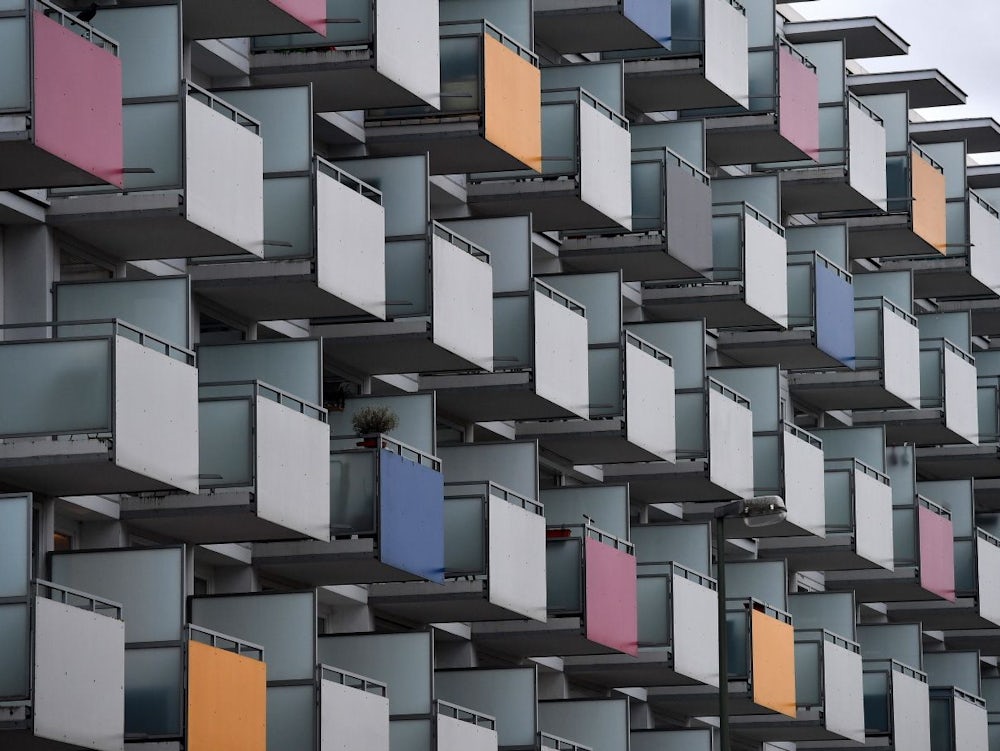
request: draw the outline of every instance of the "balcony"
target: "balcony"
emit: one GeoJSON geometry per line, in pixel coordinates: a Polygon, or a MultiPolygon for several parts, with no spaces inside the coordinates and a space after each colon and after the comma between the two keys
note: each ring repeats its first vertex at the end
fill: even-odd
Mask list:
{"type": "MultiPolygon", "coordinates": [[[[175,257],[231,256],[260,257],[263,252],[263,146],[257,121],[210,93],[189,82],[179,82],[171,101],[129,102],[127,91],[123,116],[125,135],[125,193],[77,191],[72,196],[63,190],[51,199],[50,222],[66,233],[124,262],[175,257]]],[[[154,10],[171,6],[148,6],[154,10]]]]}
{"type": "Polygon", "coordinates": [[[708,728],[698,729],[662,730],[633,730],[630,734],[630,745],[631,751],[714,751],[713,729],[708,728]]]}
{"type": "Polygon", "coordinates": [[[922,447],[916,452],[922,469],[928,478],[943,479],[961,479],[969,476],[991,478],[1000,475],[1000,377],[991,374],[994,369],[991,363],[984,366],[980,362],[990,360],[990,352],[982,352],[977,354],[977,385],[978,443],[922,447]]]}
{"type": "Polygon", "coordinates": [[[700,169],[666,147],[633,148],[631,172],[632,192],[632,233],[622,233],[620,227],[582,234],[564,234],[559,256],[575,269],[586,271],[607,271],[620,269],[625,281],[645,281],[661,279],[700,279],[709,275],[712,265],[712,226],[710,178],[700,169]]]}
{"type": "Polygon", "coordinates": [[[430,218],[430,188],[426,155],[419,156],[374,158],[341,161],[337,166],[381,191],[385,213],[385,289],[387,322],[346,322],[324,319],[314,321],[314,330],[330,342],[326,358],[355,372],[374,374],[480,370],[493,371],[493,276],[490,251],[430,218]]]}
{"type": "Polygon", "coordinates": [[[86,323],[71,321],[3,326],[8,340],[0,344],[0,380],[9,405],[0,418],[0,477],[4,482],[53,495],[72,495],[173,490],[196,492],[199,469],[195,438],[199,431],[196,410],[197,376],[194,353],[164,338],[117,319],[96,320],[88,316],[86,323]]]}
{"type": "Polygon", "coordinates": [[[931,751],[929,708],[929,692],[926,674],[895,660],[875,660],[866,658],[863,662],[863,684],[866,736],[870,741],[898,751],[931,751]]]}
{"type": "Polygon", "coordinates": [[[920,341],[916,318],[890,300],[880,297],[855,297],[855,369],[851,371],[825,371],[794,373],[788,377],[793,395],[823,410],[833,409],[918,408],[921,400],[920,373],[920,341]]]}
{"type": "MultiPolygon", "coordinates": [[[[318,641],[319,658],[371,676],[389,687],[388,702],[389,726],[393,743],[402,742],[404,748],[421,748],[433,751],[497,751],[497,722],[495,717],[483,713],[478,705],[475,709],[445,701],[439,697],[435,685],[433,637],[429,631],[403,633],[357,634],[320,637],[318,641]]],[[[462,695],[462,701],[468,703],[480,697],[462,695]]]]}
{"type": "Polygon", "coordinates": [[[0,163],[0,189],[111,184],[123,187],[122,66],[116,41],[45,0],[13,0],[4,4],[8,11],[0,25],[0,67],[5,71],[0,103],[4,113],[0,127],[0,163]]]}
{"type": "Polygon", "coordinates": [[[540,174],[534,170],[474,173],[469,176],[468,201],[477,215],[496,216],[532,213],[536,230],[590,229],[619,225],[631,230],[630,134],[627,119],[583,88],[554,88],[541,91],[542,142],[540,174]]]}
{"type": "Polygon", "coordinates": [[[710,282],[686,280],[648,282],[643,285],[643,301],[661,319],[682,321],[705,317],[708,327],[784,329],[787,323],[787,260],[784,228],[746,202],[714,203],[712,218],[712,267],[709,271],[710,282]]]}
{"type": "Polygon", "coordinates": [[[467,173],[477,171],[500,171],[529,168],[542,172],[541,97],[541,77],[536,56],[532,51],[486,20],[448,22],[441,25],[440,49],[441,61],[441,108],[428,106],[397,109],[371,110],[366,115],[366,144],[373,155],[410,154],[425,151],[430,153],[430,167],[433,174],[467,173]]]}
{"type": "Polygon", "coordinates": [[[947,338],[920,339],[920,400],[918,409],[893,409],[857,415],[856,425],[874,423],[885,424],[888,440],[892,443],[908,442],[923,446],[960,443],[978,444],[979,435],[978,408],[973,395],[977,393],[977,378],[974,358],[947,338]]]}
{"type": "Polygon", "coordinates": [[[715,580],[676,562],[639,564],[638,569],[638,655],[597,655],[564,658],[564,671],[571,677],[595,684],[611,687],[626,686],[683,686],[701,685],[718,686],[718,637],[716,629],[717,595],[715,580]]]}
{"type": "Polygon", "coordinates": [[[442,583],[444,575],[444,495],[440,459],[382,434],[365,439],[355,448],[355,439],[334,436],[330,444],[329,463],[330,473],[329,520],[332,538],[329,542],[299,542],[262,545],[255,548],[254,563],[260,570],[315,586],[342,584],[425,580],[442,583]]]}
{"type": "Polygon", "coordinates": [[[819,83],[819,140],[818,157],[813,161],[775,163],[766,166],[779,169],[783,187],[782,209],[790,214],[848,211],[885,212],[887,207],[886,156],[886,129],[883,121],[864,101],[847,90],[845,46],[842,41],[797,44],[797,49],[816,66],[819,83]]]}
{"type": "MultiPolygon", "coordinates": [[[[266,747],[309,751],[335,745],[348,751],[389,751],[389,702],[385,683],[338,666],[330,666],[330,660],[317,649],[317,609],[315,592],[274,592],[194,597],[190,602],[192,618],[200,624],[238,634],[243,639],[251,639],[261,645],[267,657],[266,694],[266,747]]],[[[217,731],[232,732],[227,725],[217,731]]],[[[262,742],[252,748],[265,749],[262,742]]]]}
{"type": "Polygon", "coordinates": [[[335,5],[337,18],[328,18],[320,33],[256,36],[251,43],[251,77],[255,85],[291,85],[312,84],[316,111],[323,112],[428,104],[438,108],[441,102],[440,63],[438,36],[438,6],[436,0],[417,0],[401,3],[384,0],[349,0],[335,5]]]}
{"type": "Polygon", "coordinates": [[[123,745],[125,637],[121,603],[32,577],[32,495],[0,495],[0,558],[4,575],[0,588],[0,637],[4,645],[4,669],[0,675],[0,693],[5,699],[0,715],[0,735],[5,746],[18,749],[70,749],[83,747],[105,751],[119,751],[123,745]]]}
{"type": "MultiPolygon", "coordinates": [[[[774,367],[726,368],[712,370],[713,377],[728,387],[748,396],[752,406],[754,482],[754,495],[781,495],[788,510],[785,519],[778,524],[754,530],[754,537],[780,537],[810,535],[823,537],[826,533],[824,491],[824,458],[822,441],[814,435],[786,421],[783,416],[786,408],[782,394],[788,392],[780,369],[774,367]]],[[[685,508],[685,518],[695,518],[712,510],[706,504],[692,503],[685,508]]],[[[739,529],[742,536],[746,529],[741,520],[733,520],[730,531],[739,529]]]]}
{"type": "Polygon", "coordinates": [[[314,112],[308,87],[273,88],[225,90],[227,100],[260,121],[264,148],[264,242],[262,259],[204,258],[189,267],[198,294],[247,319],[256,321],[307,318],[385,317],[385,216],[381,192],[314,154],[309,133],[314,112]]]}
{"type": "Polygon", "coordinates": [[[541,748],[573,749],[588,748],[604,751],[629,751],[629,701],[623,697],[591,699],[545,700],[538,703],[539,724],[543,735],[541,748]],[[563,744],[551,743],[553,737],[560,738],[570,737],[574,740],[563,744]]]}
{"type": "Polygon", "coordinates": [[[589,419],[569,419],[518,423],[517,436],[537,439],[542,447],[579,464],[674,460],[676,447],[675,423],[674,372],[670,355],[624,328],[621,318],[621,280],[618,273],[547,276],[545,279],[560,291],[582,301],[588,311],[589,363],[589,419]]]}
{"type": "Polygon", "coordinates": [[[604,465],[605,480],[630,484],[633,499],[643,502],[726,500],[752,496],[754,482],[752,417],[749,399],[705,374],[706,337],[704,322],[629,324],[629,330],[674,356],[677,365],[675,372],[676,458],[674,462],[660,461],[604,465]]]}
{"type": "Polygon", "coordinates": [[[542,624],[490,622],[473,624],[473,639],[492,649],[515,655],[562,655],[622,653],[636,655],[636,564],[631,544],[588,523],[547,528],[546,569],[548,621],[542,624]]]}
{"type": "Polygon", "coordinates": [[[749,67],[748,56],[748,20],[743,6],[733,0],[671,0],[671,40],[668,50],[652,45],[647,49],[606,54],[625,58],[626,100],[643,112],[737,105],[746,107],[748,96],[749,67]]]}
{"type": "Polygon", "coordinates": [[[670,48],[672,41],[672,0],[597,0],[581,3],[567,2],[563,0],[534,0],[535,36],[547,45],[562,53],[654,48],[659,47],[670,48]]]}
{"type": "Polygon", "coordinates": [[[819,159],[819,85],[816,68],[798,49],[776,35],[773,3],[747,2],[744,8],[754,17],[750,24],[748,68],[749,76],[749,100],[737,108],[694,112],[689,114],[709,117],[706,121],[708,159],[722,165],[819,159]]]}
{"type": "Polygon", "coordinates": [[[184,7],[184,34],[191,39],[212,39],[253,36],[263,34],[292,34],[310,32],[323,34],[328,26],[325,22],[327,11],[325,0],[253,0],[249,3],[231,0],[209,3],[195,3],[184,7]]]}
{"type": "MultiPolygon", "coordinates": [[[[856,359],[853,278],[845,269],[819,252],[814,251],[792,252],[790,248],[787,259],[788,329],[780,332],[756,331],[724,331],[719,334],[719,348],[746,365],[763,365],[779,362],[788,370],[840,368],[853,368],[856,359]]],[[[787,230],[789,242],[793,235],[792,230],[787,230]]]]}
{"type": "Polygon", "coordinates": [[[943,164],[948,185],[946,209],[947,213],[946,257],[888,259],[884,266],[886,270],[911,269],[914,273],[914,294],[919,297],[939,297],[943,298],[986,297],[990,300],[975,306],[990,311],[998,306],[996,299],[1000,294],[1000,212],[982,196],[973,190],[964,188],[965,174],[964,165],[958,164],[965,158],[964,143],[954,144],[928,144],[924,148],[943,164]]]}
{"type": "Polygon", "coordinates": [[[930,729],[932,748],[953,751],[968,749],[972,751],[989,751],[987,705],[982,696],[980,669],[980,653],[975,650],[943,653],[929,653],[925,655],[925,667],[930,687],[930,729]]]}
{"type": "Polygon", "coordinates": [[[438,404],[442,410],[471,422],[498,420],[585,417],[589,414],[587,329],[586,310],[583,304],[533,275],[531,231],[532,226],[529,216],[448,221],[448,225],[476,242],[502,248],[504,252],[491,257],[493,269],[493,372],[422,375],[420,381],[421,389],[435,390],[438,404]]]}

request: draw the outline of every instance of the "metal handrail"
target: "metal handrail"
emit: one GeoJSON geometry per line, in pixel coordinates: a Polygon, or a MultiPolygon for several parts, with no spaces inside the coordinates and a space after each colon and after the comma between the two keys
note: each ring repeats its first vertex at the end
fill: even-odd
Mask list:
{"type": "Polygon", "coordinates": [[[822,449],[823,442],[820,438],[789,422],[783,421],[785,431],[817,448],[822,449]]]}
{"type": "Polygon", "coordinates": [[[667,364],[672,366],[673,362],[673,357],[661,349],[632,333],[628,331],[623,331],[625,343],[633,346],[660,361],[666,362],[667,364]]]}
{"type": "Polygon", "coordinates": [[[585,103],[613,122],[627,131],[630,129],[628,120],[611,107],[582,87],[574,88],[555,88],[542,90],[544,104],[563,104],[572,102],[585,103]],[[570,92],[572,99],[564,99],[547,100],[543,95],[570,92]]]}
{"type": "Polygon", "coordinates": [[[481,261],[487,264],[491,264],[490,252],[481,246],[450,230],[436,221],[433,221],[433,234],[443,239],[481,261]]]}
{"type": "Polygon", "coordinates": [[[779,36],[777,37],[778,47],[787,49],[792,55],[809,68],[816,72],[818,67],[812,62],[802,53],[798,50],[789,42],[785,39],[779,36]]]}
{"type": "Polygon", "coordinates": [[[47,580],[37,579],[32,583],[35,596],[47,599],[118,620],[122,620],[123,605],[115,601],[61,585],[47,580]],[[70,598],[76,598],[83,601],[83,605],[72,602],[70,598]],[[113,615],[109,613],[103,611],[111,611],[113,615]]]}
{"type": "Polygon", "coordinates": [[[46,0],[32,0],[33,7],[41,7],[43,15],[51,19],[55,15],[60,26],[73,30],[77,27],[84,32],[80,36],[101,49],[107,50],[117,57],[120,56],[119,43],[111,37],[96,29],[89,24],[81,20],[75,15],[46,0]]]}
{"type": "Polygon", "coordinates": [[[186,85],[188,95],[204,104],[214,111],[223,115],[237,124],[258,135],[260,134],[261,122],[205,89],[187,80],[186,85]]]}
{"type": "Polygon", "coordinates": [[[447,716],[480,727],[485,727],[491,730],[495,730],[496,726],[496,717],[441,700],[434,700],[436,714],[447,716]]]}
{"type": "Polygon", "coordinates": [[[721,394],[727,398],[747,408],[751,408],[751,403],[749,399],[741,394],[722,383],[707,375],[707,379],[709,386],[709,390],[713,390],[721,394]]]}
{"type": "Polygon", "coordinates": [[[879,301],[878,305],[873,305],[867,306],[862,305],[860,309],[872,309],[876,307],[881,307],[888,310],[909,323],[914,326],[918,325],[917,318],[884,296],[874,296],[872,297],[855,297],[855,309],[858,310],[858,303],[872,303],[879,301]]]}
{"type": "Polygon", "coordinates": [[[533,283],[536,291],[572,311],[586,318],[586,310],[585,306],[574,299],[557,290],[540,279],[534,278],[533,283]]]}
{"type": "MultiPolygon", "coordinates": [[[[437,457],[403,442],[387,434],[381,433],[364,436],[373,440],[374,446],[354,448],[334,449],[330,454],[353,453],[367,451],[374,449],[379,450],[384,449],[421,466],[426,466],[436,471],[441,471],[441,460],[437,457]]],[[[358,438],[354,434],[337,436],[331,435],[331,441],[343,440],[350,438],[358,438]]]]}
{"type": "Polygon", "coordinates": [[[557,751],[592,751],[591,748],[539,730],[538,736],[540,748],[551,748],[557,751]]]}
{"type": "Polygon", "coordinates": [[[1000,539],[985,530],[977,527],[976,530],[976,536],[995,547],[1000,548],[1000,539]]]}
{"type": "Polygon", "coordinates": [[[943,166],[939,164],[939,163],[917,144],[911,141],[910,146],[911,150],[917,154],[920,158],[931,166],[937,171],[943,174],[944,170],[943,166]]]}
{"type": "Polygon", "coordinates": [[[553,524],[546,527],[547,531],[560,530],[572,533],[573,530],[581,530],[581,538],[589,538],[611,546],[618,550],[634,555],[634,548],[633,544],[599,528],[587,518],[583,523],[573,524],[553,524]]]}
{"type": "Polygon", "coordinates": [[[712,590],[717,590],[718,584],[716,579],[705,574],[703,574],[675,561],[657,562],[648,561],[639,565],[637,573],[637,578],[653,578],[667,576],[674,574],[712,590]],[[646,573],[643,572],[643,568],[647,566],[664,566],[669,567],[670,572],[646,573]]]}
{"type": "Polygon", "coordinates": [[[941,517],[948,519],[952,519],[952,513],[942,506],[921,495],[916,496],[918,507],[922,507],[941,517]]]}
{"type": "Polygon", "coordinates": [[[505,501],[539,516],[544,516],[544,507],[542,503],[520,494],[492,481],[487,481],[488,489],[491,495],[495,495],[505,501]]]}
{"type": "Polygon", "coordinates": [[[381,191],[338,167],[330,162],[317,155],[313,156],[318,171],[330,177],[354,191],[380,205],[383,205],[383,195],[381,191]]]}
{"type": "Polygon", "coordinates": [[[124,336],[144,347],[161,353],[170,356],[174,353],[182,356],[187,364],[194,365],[196,357],[194,351],[172,343],[159,336],[119,318],[105,318],[103,319],[77,320],[6,324],[0,325],[0,331],[33,328],[56,329],[60,327],[91,326],[107,325],[112,327],[111,334],[89,334],[79,337],[57,335],[51,338],[39,339],[19,339],[0,342],[0,346],[7,344],[33,343],[43,341],[71,340],[75,338],[103,338],[120,335],[121,330],[131,332],[134,336],[124,336]],[[155,347],[150,344],[155,343],[155,347]]]}
{"type": "Polygon", "coordinates": [[[199,390],[206,389],[248,386],[250,393],[245,395],[236,395],[224,394],[219,397],[209,397],[218,398],[250,396],[254,398],[261,396],[280,405],[291,408],[300,413],[314,418],[324,423],[328,423],[328,414],[326,409],[301,398],[268,383],[255,379],[223,381],[204,382],[199,383],[199,390]]]}
{"type": "Polygon", "coordinates": [[[200,643],[205,643],[212,647],[244,656],[248,653],[256,654],[255,659],[261,662],[265,662],[263,646],[216,631],[192,624],[186,624],[185,629],[188,641],[196,641],[200,643]],[[220,642],[228,642],[233,647],[220,646],[220,642]],[[196,635],[207,637],[207,641],[199,640],[196,635]]]}
{"type": "Polygon", "coordinates": [[[852,104],[867,114],[872,119],[884,126],[884,119],[866,105],[852,92],[848,91],[846,97],[848,103],[852,104]]]}
{"type": "Polygon", "coordinates": [[[366,693],[386,697],[388,689],[386,683],[346,670],[320,663],[317,667],[317,676],[320,681],[325,680],[342,685],[349,688],[354,688],[366,693]]]}
{"type": "Polygon", "coordinates": [[[973,190],[969,188],[968,194],[975,202],[985,209],[996,218],[1000,218],[1000,212],[973,190]]]}
{"type": "Polygon", "coordinates": [[[690,162],[669,148],[661,146],[653,147],[633,148],[631,151],[633,157],[632,164],[643,163],[647,161],[651,162],[654,160],[646,160],[640,159],[648,152],[653,152],[664,155],[664,161],[672,161],[679,167],[687,172],[707,185],[711,183],[711,178],[707,173],[690,162]],[[637,162],[635,158],[637,154],[640,158],[637,162]]]}

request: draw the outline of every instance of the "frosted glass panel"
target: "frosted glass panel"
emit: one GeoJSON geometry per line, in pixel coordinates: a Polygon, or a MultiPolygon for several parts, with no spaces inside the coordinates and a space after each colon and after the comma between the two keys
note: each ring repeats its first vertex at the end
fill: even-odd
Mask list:
{"type": "Polygon", "coordinates": [[[532,323],[531,296],[523,296],[494,298],[493,304],[494,310],[493,320],[494,330],[495,369],[522,369],[533,364],[533,348],[531,339],[532,323]]]}
{"type": "Polygon", "coordinates": [[[80,341],[54,341],[38,343],[0,345],[0,390],[4,395],[4,409],[0,411],[0,434],[8,436],[22,434],[45,435],[49,434],[103,432],[111,430],[110,399],[111,339],[95,339],[80,341]]]}
{"type": "Polygon", "coordinates": [[[316,663],[315,646],[316,621],[314,593],[304,592],[254,594],[214,597],[191,598],[191,622],[197,625],[244,639],[264,647],[267,665],[267,679],[271,681],[313,678],[316,663]]]}
{"type": "Polygon", "coordinates": [[[629,532],[629,498],[627,485],[596,485],[551,489],[540,492],[540,500],[543,504],[547,525],[557,525],[561,524],[576,525],[584,523],[584,515],[589,516],[597,527],[622,539],[627,539],[629,532]]]}
{"type": "Polygon", "coordinates": [[[0,697],[25,698],[29,695],[29,640],[28,607],[27,603],[0,605],[0,642],[4,645],[0,653],[0,697]]]}
{"type": "Polygon", "coordinates": [[[316,724],[316,701],[314,685],[269,687],[267,691],[267,730],[268,748],[276,748],[285,751],[312,751],[317,748],[314,737],[316,724]]]}
{"type": "Polygon", "coordinates": [[[798,642],[794,645],[795,689],[797,704],[802,705],[819,706],[821,699],[820,675],[822,642],[798,642]]]}
{"type": "MultiPolygon", "coordinates": [[[[186,277],[152,279],[55,285],[55,321],[80,321],[113,318],[121,319],[181,347],[190,347],[188,319],[189,311],[189,285],[186,277]]],[[[69,335],[76,333],[76,329],[66,329],[69,335]]]]}
{"type": "Polygon", "coordinates": [[[839,105],[834,107],[820,107],[819,112],[819,141],[821,149],[817,161],[822,165],[828,165],[845,164],[847,157],[845,137],[844,107],[839,105]]]}
{"type": "MultiPolygon", "coordinates": [[[[30,576],[30,529],[31,500],[29,496],[16,498],[0,498],[0,598],[27,596],[30,576]]],[[[4,673],[0,669],[0,677],[4,673]]]]}
{"type": "Polygon", "coordinates": [[[494,669],[448,670],[435,672],[435,698],[472,708],[495,717],[497,721],[498,742],[501,747],[514,747],[529,748],[533,747],[537,730],[536,705],[537,697],[535,668],[494,669]]]}
{"type": "Polygon", "coordinates": [[[302,86],[235,90],[227,90],[221,93],[225,101],[259,121],[264,150],[264,172],[303,171],[310,169],[313,154],[310,123],[312,115],[309,88],[302,86]]]}
{"type": "Polygon", "coordinates": [[[617,62],[601,62],[603,63],[546,67],[541,70],[542,90],[574,88],[582,88],[617,112],[623,112],[623,71],[622,64],[617,62]]]}
{"type": "MultiPolygon", "coordinates": [[[[541,171],[545,174],[560,174],[571,175],[577,173],[579,116],[577,103],[542,103],[542,151],[544,158],[541,171]]],[[[573,94],[561,92],[567,98],[573,94]]]]}
{"type": "Polygon", "coordinates": [[[491,257],[494,293],[529,291],[532,271],[531,219],[527,216],[510,217],[446,220],[441,223],[463,237],[491,251],[498,250],[491,257]]]}
{"type": "Polygon", "coordinates": [[[238,344],[203,346],[199,348],[199,382],[204,383],[234,381],[259,380],[276,387],[313,404],[321,404],[321,345],[319,340],[309,339],[247,342],[238,344]]]}
{"type": "Polygon", "coordinates": [[[331,531],[334,536],[349,534],[372,533],[376,532],[375,507],[375,453],[366,451],[353,453],[332,453],[330,460],[330,487],[331,531]]]}
{"type": "Polygon", "coordinates": [[[773,49],[750,51],[748,60],[750,111],[755,112],[772,112],[776,109],[775,94],[775,54],[773,49]]]}
{"type": "Polygon", "coordinates": [[[486,555],[484,547],[485,531],[485,507],[483,498],[479,497],[446,499],[444,506],[445,568],[447,576],[466,575],[485,573],[486,555]]]}
{"type": "Polygon", "coordinates": [[[385,211],[385,234],[386,238],[426,234],[429,219],[428,167],[426,156],[394,157],[344,161],[337,164],[350,174],[382,191],[385,211]]]}
{"type": "Polygon", "coordinates": [[[708,524],[670,524],[658,525],[646,525],[632,526],[630,532],[631,540],[635,546],[635,553],[638,564],[674,561],[697,572],[707,574],[710,570],[710,554],[711,544],[708,524]]]}
{"type": "Polygon", "coordinates": [[[670,582],[668,576],[639,576],[637,581],[638,609],[638,638],[640,646],[658,646],[668,644],[671,638],[670,619],[670,582]]]}
{"type": "Polygon", "coordinates": [[[582,558],[581,554],[582,542],[579,538],[547,542],[546,555],[547,602],[549,611],[556,613],[580,613],[582,609],[582,558]]]}
{"type": "Polygon", "coordinates": [[[29,60],[27,22],[25,18],[0,18],[0,110],[27,111],[29,107],[29,60]]]}
{"type": "Polygon", "coordinates": [[[254,406],[251,400],[241,398],[199,402],[199,469],[201,487],[250,486],[254,483],[254,460],[255,452],[253,432],[253,416],[254,406]]]}
{"type": "Polygon", "coordinates": [[[591,419],[603,416],[619,416],[623,414],[622,393],[623,376],[621,350],[617,348],[607,348],[603,349],[590,349],[588,369],[591,419]]]}
{"type": "Polygon", "coordinates": [[[51,560],[52,581],[58,584],[106,598],[122,604],[125,623],[125,643],[180,640],[184,617],[184,568],[183,549],[179,548],[151,548],[53,554],[51,560]]]}
{"type": "Polygon", "coordinates": [[[863,689],[865,725],[867,729],[882,732],[889,732],[890,728],[889,699],[889,672],[864,672],[863,677],[863,689]]]}
{"type": "Polygon", "coordinates": [[[632,211],[633,231],[642,231],[664,228],[664,165],[662,160],[652,161],[635,161],[648,159],[647,154],[633,152],[633,161],[631,169],[632,193],[632,211]]]}
{"type": "Polygon", "coordinates": [[[312,257],[315,252],[315,224],[313,214],[313,178],[306,176],[284,178],[268,178],[263,181],[264,201],[264,255],[267,259],[312,257]],[[290,243],[290,247],[282,246],[290,243]]]}
{"type": "Polygon", "coordinates": [[[482,105],[481,91],[483,87],[481,79],[482,37],[464,36],[440,39],[441,104],[441,112],[478,112],[482,105]]]}
{"type": "Polygon", "coordinates": [[[813,278],[815,271],[815,267],[813,259],[808,263],[798,263],[790,257],[787,272],[788,307],[789,327],[801,326],[815,327],[816,323],[814,313],[813,278]]]}
{"type": "Polygon", "coordinates": [[[896,565],[911,565],[916,563],[916,508],[892,509],[894,561],[896,565]]]}
{"type": "Polygon", "coordinates": [[[387,306],[394,317],[430,315],[428,242],[425,240],[386,242],[385,250],[386,258],[386,284],[387,306]]]}
{"type": "Polygon", "coordinates": [[[729,611],[726,616],[727,659],[728,657],[727,672],[729,677],[743,677],[749,674],[748,632],[749,624],[746,611],[733,612],[729,611]]]}
{"type": "Polygon", "coordinates": [[[742,280],[743,258],[743,218],[741,214],[731,216],[712,216],[713,267],[713,278],[720,281],[742,280]]]}
{"type": "Polygon", "coordinates": [[[182,668],[181,647],[145,649],[129,649],[125,653],[125,734],[158,736],[163,735],[175,735],[181,732],[182,668]]]}
{"type": "Polygon", "coordinates": [[[440,19],[442,23],[450,21],[466,21],[484,18],[527,49],[531,49],[533,44],[532,21],[532,0],[509,0],[499,3],[494,0],[440,0],[440,19]]]}
{"type": "MultiPolygon", "coordinates": [[[[102,8],[92,22],[94,27],[108,34],[119,43],[119,55],[122,61],[124,99],[175,94],[180,90],[181,73],[180,5],[160,5],[160,6],[126,8],[102,8]]],[[[133,165],[126,160],[126,166],[133,165]]]]}
{"type": "Polygon", "coordinates": [[[621,293],[620,275],[616,272],[593,274],[571,274],[544,277],[543,281],[559,291],[585,305],[588,324],[588,340],[590,344],[619,343],[622,324],[621,293]]]}
{"type": "Polygon", "coordinates": [[[131,169],[152,170],[147,173],[130,173],[125,175],[126,188],[130,190],[154,188],[177,189],[182,188],[181,159],[181,106],[179,102],[157,102],[153,103],[128,104],[123,107],[124,165],[131,169]]]}
{"type": "MultiPolygon", "coordinates": [[[[395,395],[383,395],[346,398],[343,410],[329,412],[331,435],[354,437],[353,417],[359,409],[369,406],[386,406],[393,410],[399,418],[399,426],[388,433],[395,439],[427,453],[435,454],[435,399],[433,393],[395,395]]],[[[352,441],[342,448],[353,448],[357,441],[352,441]]]]}
{"type": "Polygon", "coordinates": [[[826,471],[824,477],[825,510],[826,514],[826,527],[828,533],[851,531],[853,527],[853,487],[851,482],[852,474],[848,469],[840,471],[826,471]]]}

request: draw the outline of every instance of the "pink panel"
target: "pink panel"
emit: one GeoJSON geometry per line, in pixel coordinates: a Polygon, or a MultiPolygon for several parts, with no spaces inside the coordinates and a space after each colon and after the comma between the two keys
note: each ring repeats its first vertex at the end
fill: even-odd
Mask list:
{"type": "Polygon", "coordinates": [[[35,144],[46,151],[119,187],[123,185],[122,76],[121,59],[96,46],[39,12],[33,13],[34,118],[33,122],[35,144]]]}
{"type": "Polygon", "coordinates": [[[922,506],[918,510],[918,526],[920,557],[920,584],[924,589],[950,601],[955,601],[954,545],[953,526],[951,520],[937,514],[922,506]]]}
{"type": "Polygon", "coordinates": [[[585,550],[586,593],[585,620],[587,639],[634,656],[638,654],[637,635],[637,573],[635,557],[596,540],[587,538],[585,550]]]}
{"type": "Polygon", "coordinates": [[[289,15],[307,25],[317,33],[325,35],[326,31],[327,4],[325,0],[269,0],[273,5],[279,8],[289,15]]]}
{"type": "Polygon", "coordinates": [[[819,86],[817,74],[806,66],[785,47],[781,46],[778,54],[780,95],[780,114],[779,131],[782,136],[812,158],[817,160],[819,152],[819,86]]]}

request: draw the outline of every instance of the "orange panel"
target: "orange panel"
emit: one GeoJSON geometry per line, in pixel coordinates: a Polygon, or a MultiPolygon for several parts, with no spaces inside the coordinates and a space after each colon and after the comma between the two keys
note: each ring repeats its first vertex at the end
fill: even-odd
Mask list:
{"type": "Polygon", "coordinates": [[[752,687],[754,703],[794,718],[796,714],[796,698],[794,656],[794,632],[792,626],[754,609],[751,613],[752,668],[752,687]]]}
{"type": "Polygon", "coordinates": [[[912,167],[913,225],[914,233],[939,250],[943,255],[946,251],[946,197],[945,176],[936,170],[915,152],[911,152],[912,167]]]}
{"type": "Polygon", "coordinates": [[[484,35],[485,74],[485,134],[488,141],[499,147],[536,171],[541,171],[542,163],[541,129],[540,70],[489,35],[484,35]]]}
{"type": "Polygon", "coordinates": [[[188,714],[186,751],[266,751],[266,667],[264,663],[201,643],[192,641],[188,645],[188,714]]]}

